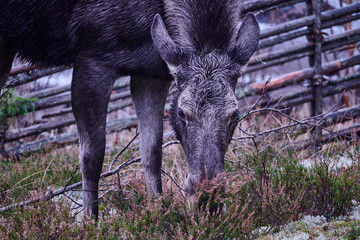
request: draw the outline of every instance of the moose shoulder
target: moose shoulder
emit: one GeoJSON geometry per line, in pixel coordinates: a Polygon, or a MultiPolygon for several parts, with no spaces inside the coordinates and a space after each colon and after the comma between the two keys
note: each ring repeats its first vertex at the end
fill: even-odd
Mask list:
{"type": "Polygon", "coordinates": [[[0,87],[4,86],[15,55],[39,65],[48,66],[73,64],[72,95],[72,105],[80,137],[80,164],[83,177],[83,205],[91,214],[98,215],[98,185],[104,157],[106,112],[113,83],[118,76],[131,75],[131,92],[139,123],[142,160],[148,193],[153,194],[161,193],[161,162],[162,157],[163,109],[171,79],[176,81],[177,92],[172,104],[171,115],[171,123],[184,149],[190,167],[186,189],[191,195],[196,184],[206,179],[211,179],[224,171],[224,155],[239,118],[238,105],[234,92],[237,79],[241,76],[249,59],[256,49],[259,41],[259,27],[254,14],[247,14],[240,25],[239,1],[233,0],[133,0],[50,0],[44,1],[22,0],[0,0],[0,87]]]}

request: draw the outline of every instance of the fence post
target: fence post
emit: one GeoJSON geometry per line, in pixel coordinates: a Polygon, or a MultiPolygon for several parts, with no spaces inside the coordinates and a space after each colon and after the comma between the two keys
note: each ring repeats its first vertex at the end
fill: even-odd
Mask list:
{"type": "Polygon", "coordinates": [[[0,156],[6,157],[5,156],[5,150],[6,136],[6,132],[8,128],[8,125],[0,125],[0,156]]]}
{"type": "MultiPolygon", "coordinates": [[[[321,0],[307,1],[308,14],[314,14],[314,22],[312,26],[312,32],[311,36],[307,36],[308,40],[314,43],[314,54],[309,57],[309,63],[310,67],[313,67],[314,73],[311,83],[312,85],[312,93],[313,97],[311,103],[311,115],[314,116],[321,114],[323,109],[322,96],[322,82],[323,78],[322,73],[322,44],[321,21],[321,0]]],[[[313,149],[315,152],[322,149],[322,145],[321,141],[322,137],[322,128],[316,127],[312,132],[313,145],[313,149]]]]}

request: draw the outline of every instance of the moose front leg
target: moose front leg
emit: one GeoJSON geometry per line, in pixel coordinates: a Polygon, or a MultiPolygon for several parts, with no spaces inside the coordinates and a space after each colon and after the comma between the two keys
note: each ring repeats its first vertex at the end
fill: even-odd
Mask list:
{"type": "Polygon", "coordinates": [[[74,68],[72,86],[72,106],[78,129],[80,146],[80,155],[79,157],[83,180],[83,206],[85,209],[85,214],[92,214],[97,220],[98,214],[98,190],[100,174],[101,174],[104,157],[106,134],[106,123],[107,109],[114,80],[115,76],[111,74],[112,70],[101,66],[101,64],[90,59],[83,61],[74,63],[74,68]]]}
{"type": "Polygon", "coordinates": [[[161,174],[162,152],[163,124],[163,114],[166,98],[170,84],[170,81],[166,80],[152,79],[140,77],[133,77],[132,75],[130,85],[132,97],[138,120],[140,135],[140,148],[142,159],[142,163],[144,171],[147,190],[148,194],[161,194],[162,192],[161,174]]]}

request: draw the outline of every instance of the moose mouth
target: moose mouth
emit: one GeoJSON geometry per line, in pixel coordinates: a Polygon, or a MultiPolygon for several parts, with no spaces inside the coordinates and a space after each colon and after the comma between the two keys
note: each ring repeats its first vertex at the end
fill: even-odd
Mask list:
{"type": "Polygon", "coordinates": [[[221,212],[225,211],[225,203],[224,205],[225,197],[225,192],[228,182],[224,172],[222,172],[210,178],[193,177],[189,175],[186,181],[185,189],[187,194],[187,199],[188,207],[196,211],[207,211],[211,214],[217,214],[221,212]]]}
{"type": "Polygon", "coordinates": [[[192,195],[196,192],[206,190],[210,188],[214,188],[214,189],[218,188],[218,185],[222,185],[225,186],[227,181],[225,174],[225,172],[221,172],[217,174],[211,177],[211,178],[207,177],[206,173],[201,175],[205,176],[204,177],[200,176],[189,175],[186,180],[185,186],[185,190],[187,194],[192,195]]]}

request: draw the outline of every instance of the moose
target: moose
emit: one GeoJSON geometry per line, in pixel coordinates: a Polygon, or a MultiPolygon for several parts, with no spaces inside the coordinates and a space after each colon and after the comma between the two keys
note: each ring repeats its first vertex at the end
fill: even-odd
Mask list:
{"type": "Polygon", "coordinates": [[[40,0],[0,0],[0,88],[4,87],[15,56],[38,66],[47,67],[73,65],[73,74],[71,88],[72,106],[79,134],[80,164],[83,180],[83,206],[88,214],[98,217],[98,186],[105,152],[106,120],[107,109],[114,80],[120,76],[131,75],[130,89],[137,117],[140,134],[140,149],[148,195],[162,194],[161,170],[162,156],[163,116],[165,101],[171,81],[174,81],[177,91],[173,100],[170,114],[171,124],[185,152],[189,167],[189,171],[185,188],[188,194],[192,194],[197,183],[207,179],[213,179],[223,172],[225,153],[239,118],[238,102],[235,96],[234,91],[237,80],[241,77],[250,58],[257,48],[260,36],[259,26],[255,16],[249,12],[241,22],[240,15],[241,3],[237,0],[40,0]]]}

